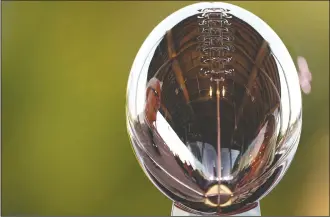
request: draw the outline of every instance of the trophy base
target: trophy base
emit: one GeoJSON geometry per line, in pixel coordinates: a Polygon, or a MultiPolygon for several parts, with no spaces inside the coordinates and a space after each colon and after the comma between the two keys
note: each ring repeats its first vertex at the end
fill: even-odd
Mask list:
{"type": "MultiPolygon", "coordinates": [[[[198,216],[198,215],[190,213],[181,209],[173,203],[172,208],[171,216],[198,216]]],[[[260,204],[258,201],[258,205],[254,208],[248,211],[240,213],[232,216],[261,216],[260,204]]]]}

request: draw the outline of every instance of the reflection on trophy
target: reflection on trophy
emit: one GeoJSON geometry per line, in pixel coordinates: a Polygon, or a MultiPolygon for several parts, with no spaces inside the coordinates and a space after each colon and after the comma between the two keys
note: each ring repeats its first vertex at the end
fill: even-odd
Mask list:
{"type": "Polygon", "coordinates": [[[197,3],[184,8],[171,15],[155,28],[143,44],[134,62],[129,79],[127,101],[127,118],[129,134],[138,160],[144,171],[155,186],[175,203],[172,215],[248,215],[252,210],[257,211],[252,215],[260,215],[259,201],[271,191],[281,179],[288,168],[295,154],[301,133],[301,96],[297,72],[290,55],[283,43],[273,30],[259,18],[244,9],[225,3],[197,3]]]}
{"type": "Polygon", "coordinates": [[[151,128],[152,126],[156,120],[156,116],[159,109],[160,109],[161,95],[161,83],[158,79],[154,78],[152,78],[148,83],[146,90],[146,94],[145,113],[145,119],[150,126],[151,128]]]}

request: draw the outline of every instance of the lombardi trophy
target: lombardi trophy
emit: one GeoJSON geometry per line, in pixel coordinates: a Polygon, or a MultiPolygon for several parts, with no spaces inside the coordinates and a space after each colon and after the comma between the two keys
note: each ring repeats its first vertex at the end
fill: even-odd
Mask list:
{"type": "Polygon", "coordinates": [[[297,149],[301,133],[302,119],[302,106],[298,74],[294,63],[286,47],[276,33],[263,20],[246,10],[231,4],[218,2],[214,3],[203,2],[191,5],[174,12],[154,28],[142,45],[134,61],[128,81],[126,115],[129,134],[135,154],[144,172],[155,186],[173,202],[172,215],[242,215],[261,216],[259,201],[269,193],[279,182],[289,167],[297,149]]]}

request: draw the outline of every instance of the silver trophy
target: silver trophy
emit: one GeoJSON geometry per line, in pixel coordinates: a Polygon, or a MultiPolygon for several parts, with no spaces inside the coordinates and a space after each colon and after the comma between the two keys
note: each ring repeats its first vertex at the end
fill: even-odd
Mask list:
{"type": "Polygon", "coordinates": [[[165,195],[173,201],[172,216],[185,215],[244,215],[261,216],[259,201],[277,185],[287,170],[296,152],[301,132],[301,95],[297,70],[287,49],[275,32],[262,20],[248,11],[232,4],[218,2],[209,4],[204,2],[191,5],[177,11],[166,18],[150,33],[137,54],[130,73],[127,92],[127,126],[135,154],[142,168],[153,184],[165,195]]]}

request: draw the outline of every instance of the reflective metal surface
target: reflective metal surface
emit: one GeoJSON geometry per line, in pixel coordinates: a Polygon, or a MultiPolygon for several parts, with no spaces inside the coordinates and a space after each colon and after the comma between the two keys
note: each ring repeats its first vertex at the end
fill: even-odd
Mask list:
{"type": "Polygon", "coordinates": [[[127,119],[128,129],[135,153],[143,169],[154,185],[180,207],[196,214],[236,214],[249,210],[279,182],[291,162],[297,148],[301,130],[301,96],[298,77],[294,64],[285,46],[272,29],[256,16],[239,7],[224,3],[199,3],[184,8],[171,15],[153,30],[142,46],[134,62],[128,83],[127,102],[127,119]]]}
{"type": "MultiPolygon", "coordinates": [[[[174,203],[172,206],[171,216],[196,216],[196,214],[190,212],[185,211],[179,207],[174,203]]],[[[232,216],[261,216],[261,212],[259,202],[258,205],[254,208],[247,210],[249,211],[243,212],[232,216]]]]}

